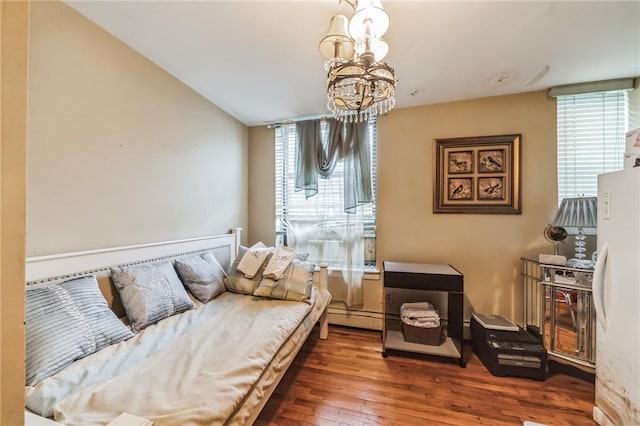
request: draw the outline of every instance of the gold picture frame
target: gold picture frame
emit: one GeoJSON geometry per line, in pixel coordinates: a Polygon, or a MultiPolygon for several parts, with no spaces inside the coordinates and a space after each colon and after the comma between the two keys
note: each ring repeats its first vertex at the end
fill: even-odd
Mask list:
{"type": "Polygon", "coordinates": [[[521,214],[520,185],[520,152],[521,134],[516,134],[505,135],[441,139],[434,140],[433,165],[434,174],[433,213],[507,214],[521,214]]]}

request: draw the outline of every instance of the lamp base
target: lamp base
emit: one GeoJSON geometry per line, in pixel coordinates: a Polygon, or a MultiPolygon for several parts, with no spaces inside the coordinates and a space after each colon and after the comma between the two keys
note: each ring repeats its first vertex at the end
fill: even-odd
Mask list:
{"type": "Polygon", "coordinates": [[[593,269],[593,268],[595,264],[592,260],[582,259],[572,258],[567,261],[567,266],[569,267],[581,269],[593,269]]]}

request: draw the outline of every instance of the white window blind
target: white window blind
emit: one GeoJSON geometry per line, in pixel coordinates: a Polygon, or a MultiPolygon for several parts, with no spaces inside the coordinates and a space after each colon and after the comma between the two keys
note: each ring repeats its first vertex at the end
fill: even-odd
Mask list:
{"type": "Polygon", "coordinates": [[[625,89],[605,92],[581,94],[557,97],[558,194],[558,204],[564,198],[582,196],[597,196],[597,175],[603,173],[622,169],[624,151],[627,107],[628,101],[625,89]]]}
{"type": "MultiPolygon", "coordinates": [[[[286,243],[284,221],[313,223],[325,220],[345,220],[346,215],[343,204],[343,182],[344,168],[343,161],[339,161],[329,179],[318,178],[319,193],[314,196],[306,199],[303,191],[295,191],[295,154],[296,132],[295,124],[282,124],[276,128],[276,160],[275,186],[276,222],[276,230],[278,242],[286,243]]],[[[369,239],[369,247],[375,243],[376,217],[376,121],[372,118],[369,122],[369,139],[371,158],[372,189],[374,198],[373,202],[357,207],[363,218],[365,227],[365,238],[369,239]]],[[[322,121],[321,130],[324,138],[326,130],[326,125],[322,121]]]]}

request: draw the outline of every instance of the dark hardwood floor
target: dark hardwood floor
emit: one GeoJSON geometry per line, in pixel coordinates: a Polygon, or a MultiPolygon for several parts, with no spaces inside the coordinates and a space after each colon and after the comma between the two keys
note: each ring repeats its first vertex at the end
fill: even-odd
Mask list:
{"type": "Polygon", "coordinates": [[[422,358],[391,355],[386,358],[381,357],[381,332],[331,326],[328,340],[319,340],[319,331],[315,329],[257,420],[256,425],[503,425],[522,425],[526,420],[549,425],[595,425],[591,418],[594,395],[594,385],[586,381],[560,373],[550,376],[543,382],[520,378],[496,377],[490,374],[472,351],[470,342],[465,350],[466,368],[460,368],[455,362],[426,360],[422,358]]]}

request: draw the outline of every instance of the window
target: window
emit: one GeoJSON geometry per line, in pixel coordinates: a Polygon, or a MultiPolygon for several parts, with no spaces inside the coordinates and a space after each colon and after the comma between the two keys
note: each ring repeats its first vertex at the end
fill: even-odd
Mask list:
{"type": "MultiPolygon", "coordinates": [[[[276,128],[276,174],[275,178],[276,216],[276,240],[278,244],[287,244],[287,224],[306,224],[310,226],[316,224],[343,223],[351,219],[352,214],[344,213],[343,200],[343,162],[339,161],[329,179],[319,179],[319,192],[315,196],[305,199],[304,191],[295,192],[295,156],[296,128],[295,124],[282,124],[276,128]]],[[[375,196],[376,192],[376,121],[372,118],[369,122],[369,139],[371,158],[372,189],[374,197],[374,201],[358,208],[357,216],[362,218],[364,225],[364,257],[366,266],[375,266],[376,210],[375,196]]],[[[330,262],[330,266],[340,267],[340,259],[325,259],[309,259],[315,261],[321,260],[330,262]]],[[[330,239],[330,230],[325,229],[325,237],[330,239]]],[[[321,128],[323,135],[327,128],[323,121],[321,128]]],[[[314,256],[321,257],[317,252],[314,256]]]]}
{"type": "Polygon", "coordinates": [[[625,132],[627,119],[628,97],[626,90],[614,90],[605,92],[577,94],[557,97],[558,186],[558,204],[563,198],[581,196],[597,196],[597,175],[622,169],[625,144],[625,132]]]}

